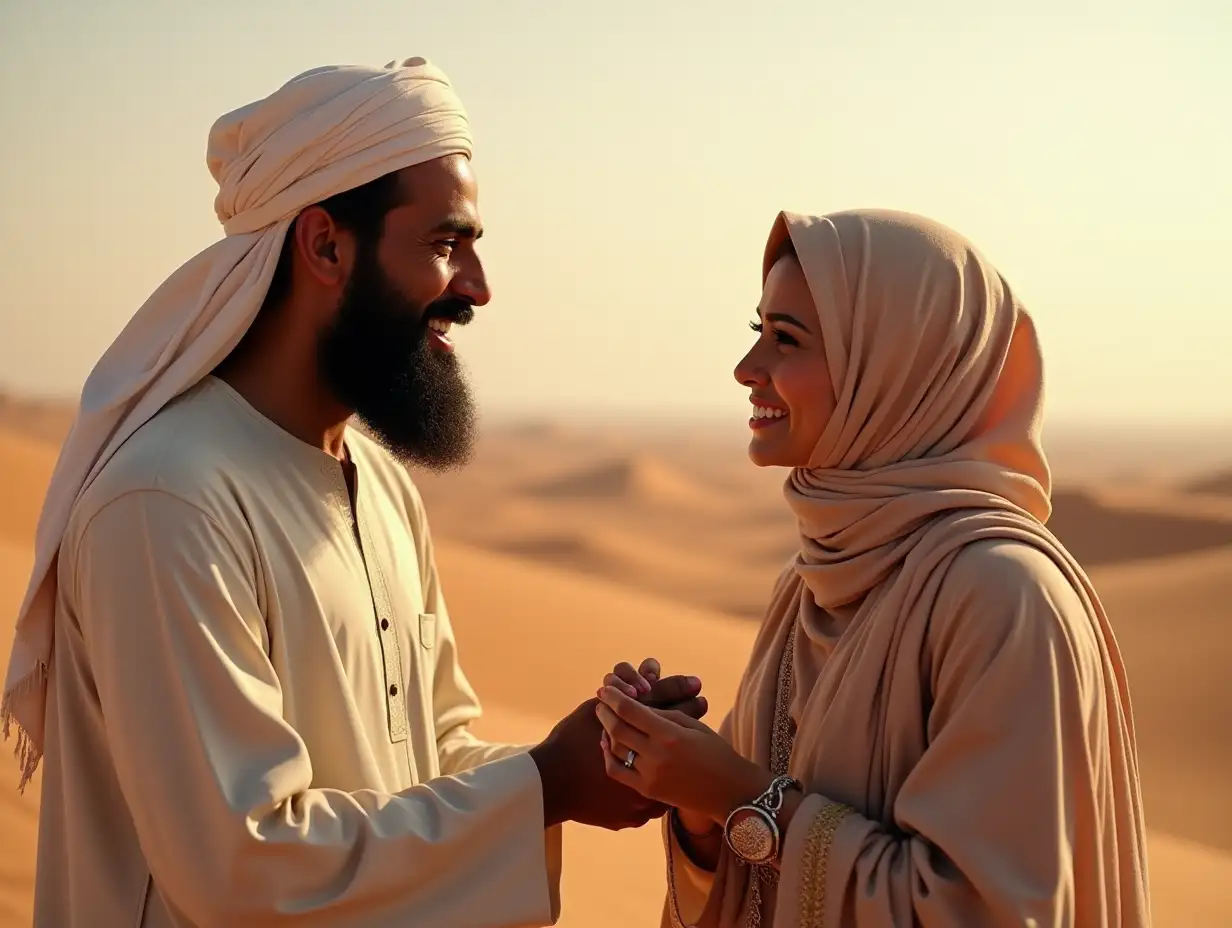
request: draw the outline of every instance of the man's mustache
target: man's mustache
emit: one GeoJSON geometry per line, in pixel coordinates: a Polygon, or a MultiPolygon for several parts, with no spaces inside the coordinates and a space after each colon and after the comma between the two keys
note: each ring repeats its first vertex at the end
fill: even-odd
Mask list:
{"type": "Polygon", "coordinates": [[[424,326],[430,319],[440,319],[459,325],[468,325],[473,319],[475,314],[472,302],[464,298],[456,297],[449,297],[436,300],[426,306],[421,316],[424,326]]]}

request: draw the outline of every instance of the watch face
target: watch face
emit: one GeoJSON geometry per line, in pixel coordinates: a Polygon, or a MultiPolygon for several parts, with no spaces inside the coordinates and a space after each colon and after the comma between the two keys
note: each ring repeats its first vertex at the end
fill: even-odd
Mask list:
{"type": "Polygon", "coordinates": [[[773,859],[777,849],[777,837],[767,814],[758,809],[746,807],[734,811],[728,824],[727,840],[733,851],[742,859],[753,864],[760,864],[773,859]]]}

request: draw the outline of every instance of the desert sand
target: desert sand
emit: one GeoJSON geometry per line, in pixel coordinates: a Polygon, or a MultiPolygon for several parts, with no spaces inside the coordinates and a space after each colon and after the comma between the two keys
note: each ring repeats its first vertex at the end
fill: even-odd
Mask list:
{"type": "MultiPolygon", "coordinates": [[[[639,431],[635,426],[543,424],[488,428],[475,461],[461,473],[419,477],[438,544],[439,562],[465,666],[485,704],[481,735],[530,743],[591,692],[614,662],[656,655],[668,670],[701,675],[717,720],[730,704],[770,584],[795,547],[793,524],[781,501],[782,472],[758,472],[742,457],[740,429],[639,431]]],[[[1058,447],[1054,529],[1090,569],[1114,623],[1130,672],[1150,833],[1150,864],[1156,925],[1188,928],[1232,925],[1232,797],[1227,788],[1232,740],[1232,538],[1232,448],[1201,445],[1210,465],[1195,473],[1195,455],[1182,456],[1190,469],[1159,467],[1158,455],[1094,439],[1058,447]]],[[[572,827],[567,836],[562,925],[591,928],[657,924],[664,884],[656,827],[615,834],[572,827]]],[[[31,544],[40,502],[66,421],[61,409],[0,402],[0,467],[6,478],[0,503],[0,654],[5,654],[30,565],[31,544]]],[[[30,924],[39,784],[18,796],[16,767],[0,760],[0,928],[30,924]]]]}

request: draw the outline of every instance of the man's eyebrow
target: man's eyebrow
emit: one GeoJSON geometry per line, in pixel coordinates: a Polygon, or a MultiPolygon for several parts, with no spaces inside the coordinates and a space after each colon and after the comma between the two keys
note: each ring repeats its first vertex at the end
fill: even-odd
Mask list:
{"type": "Polygon", "coordinates": [[[460,217],[451,217],[444,220],[431,230],[430,234],[434,235],[448,233],[461,238],[477,240],[483,236],[483,229],[470,220],[460,217]]]}

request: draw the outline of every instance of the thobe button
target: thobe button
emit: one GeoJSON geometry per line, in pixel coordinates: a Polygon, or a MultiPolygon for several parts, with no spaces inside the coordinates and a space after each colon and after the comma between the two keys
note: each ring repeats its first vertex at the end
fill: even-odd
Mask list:
{"type": "Polygon", "coordinates": [[[380,626],[383,631],[388,630],[389,626],[389,622],[387,618],[382,618],[380,622],[380,626]]]}
{"type": "Polygon", "coordinates": [[[389,690],[390,696],[397,696],[398,688],[396,684],[390,686],[389,690]]]}

